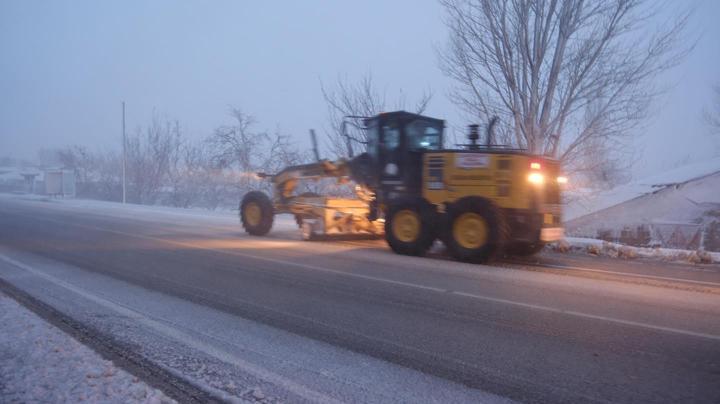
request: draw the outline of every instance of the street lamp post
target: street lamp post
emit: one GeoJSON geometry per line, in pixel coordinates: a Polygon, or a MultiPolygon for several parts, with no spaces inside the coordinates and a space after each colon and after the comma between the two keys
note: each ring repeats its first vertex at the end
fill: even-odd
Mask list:
{"type": "Polygon", "coordinates": [[[126,144],[125,121],[125,103],[123,100],[122,105],[122,140],[123,144],[122,151],[123,155],[122,156],[122,203],[125,204],[126,202],[126,144]]]}

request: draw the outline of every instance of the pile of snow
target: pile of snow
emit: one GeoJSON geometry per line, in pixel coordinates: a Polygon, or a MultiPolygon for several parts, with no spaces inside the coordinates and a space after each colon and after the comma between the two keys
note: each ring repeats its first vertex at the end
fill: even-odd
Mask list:
{"type": "Polygon", "coordinates": [[[175,401],[106,360],[90,349],[56,328],[48,324],[7,296],[0,294],[0,389],[1,402],[63,402],[166,403],[174,403],[175,401]]]}
{"type": "Polygon", "coordinates": [[[665,261],[684,262],[688,262],[698,264],[720,263],[720,253],[716,252],[699,251],[665,248],[656,248],[636,247],[589,238],[568,237],[561,241],[551,246],[556,250],[565,251],[578,251],[587,253],[593,255],[599,255],[617,258],[631,259],[638,258],[651,258],[665,261]]]}

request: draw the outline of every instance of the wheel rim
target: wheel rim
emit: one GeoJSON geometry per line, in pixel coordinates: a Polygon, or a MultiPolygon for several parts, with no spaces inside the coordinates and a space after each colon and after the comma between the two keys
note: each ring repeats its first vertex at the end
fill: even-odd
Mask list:
{"type": "Polygon", "coordinates": [[[392,227],[393,235],[399,240],[406,243],[415,241],[418,237],[420,232],[420,220],[418,216],[414,211],[405,209],[407,210],[402,210],[396,213],[393,218],[392,227]]]}
{"type": "Polygon", "coordinates": [[[488,228],[487,223],[483,217],[476,213],[468,212],[457,217],[453,224],[453,237],[458,244],[464,248],[469,249],[476,249],[481,247],[486,244],[488,237],[488,228]]]}
{"type": "Polygon", "coordinates": [[[262,214],[260,206],[254,202],[250,202],[245,205],[244,213],[247,224],[252,227],[258,226],[261,222],[262,214]]]}

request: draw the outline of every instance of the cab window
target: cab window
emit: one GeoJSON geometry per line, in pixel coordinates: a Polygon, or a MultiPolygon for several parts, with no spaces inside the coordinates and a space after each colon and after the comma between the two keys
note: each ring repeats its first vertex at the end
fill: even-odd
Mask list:
{"type": "Polygon", "coordinates": [[[410,150],[440,150],[442,147],[442,128],[441,124],[436,123],[423,120],[416,120],[409,123],[406,128],[409,146],[410,150]]]}
{"type": "Polygon", "coordinates": [[[383,145],[385,150],[392,151],[397,149],[400,145],[400,132],[399,128],[395,125],[384,125],[383,128],[383,145]]]}

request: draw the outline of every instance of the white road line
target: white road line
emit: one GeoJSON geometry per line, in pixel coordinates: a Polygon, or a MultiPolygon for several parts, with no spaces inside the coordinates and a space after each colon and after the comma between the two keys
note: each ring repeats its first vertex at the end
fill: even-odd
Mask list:
{"type": "Polygon", "coordinates": [[[581,271],[600,273],[633,277],[637,277],[641,278],[650,279],[664,280],[678,282],[697,284],[709,286],[720,287],[720,283],[715,282],[699,281],[679,278],[651,275],[639,274],[624,272],[604,270],[580,267],[551,264],[537,264],[515,263],[521,265],[527,265],[533,267],[545,267],[561,269],[567,269],[581,271]]]}
{"type": "Polygon", "coordinates": [[[578,317],[605,321],[620,324],[679,334],[715,340],[720,341],[720,335],[709,334],[669,327],[661,326],[645,323],[592,314],[570,310],[565,310],[546,306],[520,302],[499,298],[497,298],[456,291],[451,292],[451,293],[475,299],[511,305],[521,307],[568,315],[578,317]]]}
{"type": "Polygon", "coordinates": [[[0,253],[0,259],[12,265],[45,279],[74,293],[98,304],[119,314],[133,319],[158,332],[219,360],[236,366],[262,380],[266,380],[291,392],[311,402],[338,403],[343,403],[334,398],[313,390],[259,366],[250,363],[229,352],[205,343],[192,335],[167,325],[126,306],[88,292],[53,276],[11,258],[0,253]]]}
{"type": "Polygon", "coordinates": [[[84,224],[70,223],[48,218],[39,218],[34,216],[31,218],[54,222],[65,225],[69,225],[117,234],[135,238],[140,238],[202,250],[211,251],[289,266],[335,274],[337,275],[380,282],[446,294],[452,294],[480,300],[488,301],[536,310],[562,314],[581,318],[605,321],[613,323],[638,327],[656,331],[660,331],[720,341],[720,335],[710,334],[634,321],[614,318],[571,310],[565,310],[542,305],[533,304],[457,291],[449,290],[420,284],[346,272],[323,267],[286,261],[279,259],[254,255],[242,252],[225,250],[193,245],[193,244],[165,239],[157,237],[135,234],[114,230],[105,229],[100,227],[84,224]]]}

